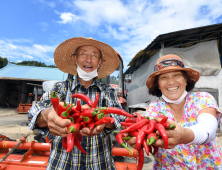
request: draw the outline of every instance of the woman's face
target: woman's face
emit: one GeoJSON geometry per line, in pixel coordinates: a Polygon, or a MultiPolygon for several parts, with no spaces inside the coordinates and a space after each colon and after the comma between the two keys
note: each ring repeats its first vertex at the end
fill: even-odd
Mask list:
{"type": "Polygon", "coordinates": [[[168,73],[161,74],[158,78],[158,87],[165,96],[171,100],[176,100],[180,98],[180,97],[183,93],[186,88],[187,82],[187,81],[184,77],[181,71],[177,71],[168,73]]]}

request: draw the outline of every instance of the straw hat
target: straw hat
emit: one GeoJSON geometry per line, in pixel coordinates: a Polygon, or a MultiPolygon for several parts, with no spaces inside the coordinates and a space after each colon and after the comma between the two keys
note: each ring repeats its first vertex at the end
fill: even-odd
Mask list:
{"type": "Polygon", "coordinates": [[[169,54],[169,55],[162,56],[162,57],[158,59],[155,65],[154,70],[156,72],[154,72],[150,75],[146,81],[146,85],[148,88],[148,89],[152,88],[153,83],[155,82],[156,76],[161,74],[176,71],[185,71],[189,77],[195,81],[195,83],[199,80],[200,74],[199,72],[193,69],[189,68],[185,68],[182,59],[178,56],[173,54],[169,54]]]}
{"type": "Polygon", "coordinates": [[[54,56],[54,61],[57,67],[62,71],[66,73],[69,73],[76,76],[77,74],[77,68],[75,64],[74,65],[73,55],[78,47],[85,46],[93,46],[97,48],[101,51],[103,62],[101,66],[98,70],[98,75],[97,79],[100,79],[106,77],[115,71],[119,65],[120,62],[116,52],[112,47],[102,42],[95,40],[92,38],[74,37],[63,42],[55,49],[54,56]]]}

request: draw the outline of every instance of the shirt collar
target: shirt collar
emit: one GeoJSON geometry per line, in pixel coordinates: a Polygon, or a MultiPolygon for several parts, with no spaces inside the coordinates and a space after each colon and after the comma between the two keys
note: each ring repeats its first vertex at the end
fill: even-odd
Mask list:
{"type": "MultiPolygon", "coordinates": [[[[73,90],[78,86],[82,86],[82,85],[79,81],[77,77],[76,76],[72,83],[71,92],[73,90]]],[[[96,79],[95,77],[91,85],[89,86],[91,87],[93,86],[97,86],[100,90],[101,91],[102,91],[102,87],[100,83],[96,80],[96,79]]]]}

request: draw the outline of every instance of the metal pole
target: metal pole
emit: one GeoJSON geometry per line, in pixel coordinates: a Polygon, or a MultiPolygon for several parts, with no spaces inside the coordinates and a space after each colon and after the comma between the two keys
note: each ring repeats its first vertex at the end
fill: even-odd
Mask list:
{"type": "MultiPolygon", "coordinates": [[[[6,159],[18,146],[22,143],[22,140],[21,140],[7,153],[0,161],[0,163],[6,159]]],[[[27,134],[24,138],[26,139],[27,138],[29,134],[27,134]]]]}

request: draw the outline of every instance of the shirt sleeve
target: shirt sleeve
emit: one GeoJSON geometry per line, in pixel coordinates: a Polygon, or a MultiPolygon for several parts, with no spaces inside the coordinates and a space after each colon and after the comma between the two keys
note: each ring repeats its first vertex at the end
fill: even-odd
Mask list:
{"type": "Polygon", "coordinates": [[[57,94],[60,100],[60,101],[64,100],[65,95],[64,97],[65,88],[64,83],[60,82],[57,82],[51,90],[51,91],[44,93],[41,98],[39,102],[35,105],[30,108],[28,112],[29,128],[31,130],[37,129],[41,131],[40,132],[44,131],[47,129],[42,129],[36,126],[36,120],[38,116],[41,112],[43,110],[50,107],[52,105],[51,103],[50,94],[54,92],[57,94]]]}
{"type": "MultiPolygon", "coordinates": [[[[108,87],[105,93],[105,95],[102,102],[102,106],[105,107],[113,107],[121,109],[123,109],[120,103],[118,96],[116,94],[114,89],[110,87],[108,87]]],[[[127,116],[124,116],[116,114],[111,113],[110,115],[115,119],[115,122],[114,123],[116,128],[120,128],[121,126],[120,122],[121,122],[125,121],[126,117],[127,116]]]]}
{"type": "Polygon", "coordinates": [[[217,103],[215,99],[210,93],[204,92],[199,92],[198,94],[199,100],[200,98],[198,106],[199,108],[198,112],[199,112],[204,109],[207,108],[215,108],[216,110],[216,114],[218,123],[222,123],[221,122],[222,115],[220,109],[218,107],[217,103]]]}

